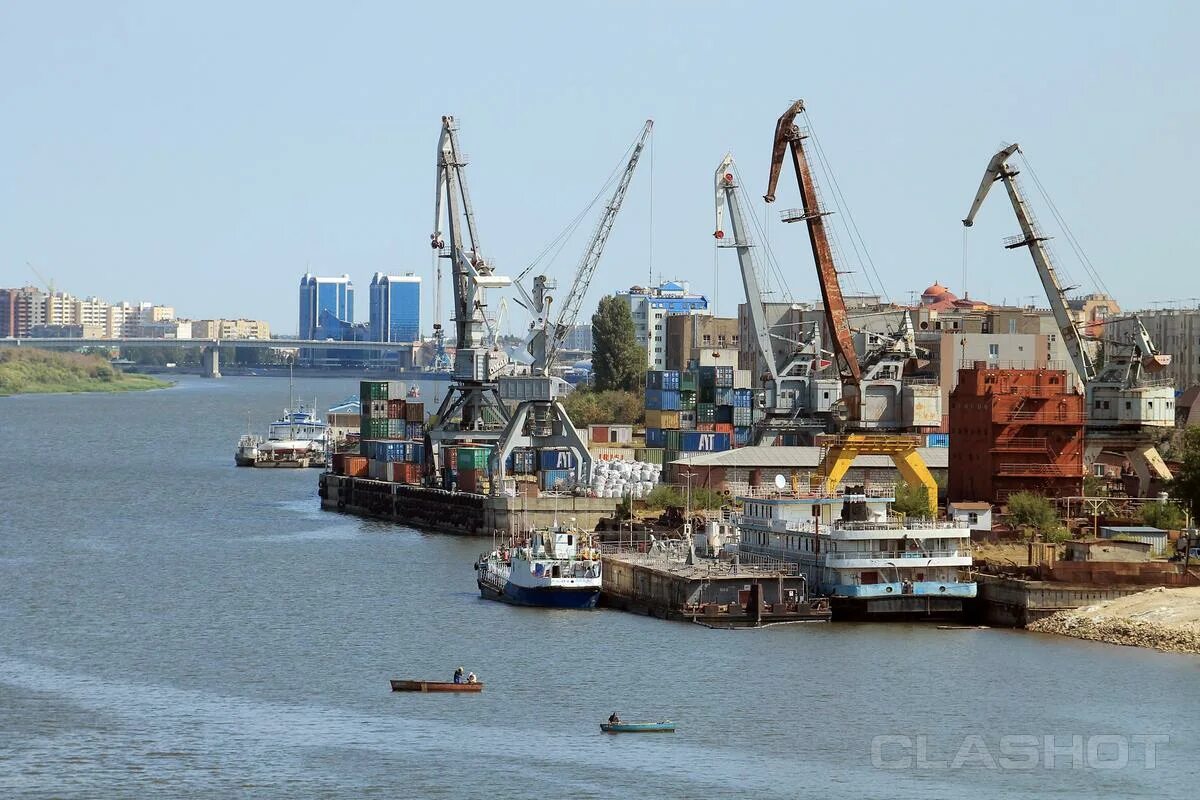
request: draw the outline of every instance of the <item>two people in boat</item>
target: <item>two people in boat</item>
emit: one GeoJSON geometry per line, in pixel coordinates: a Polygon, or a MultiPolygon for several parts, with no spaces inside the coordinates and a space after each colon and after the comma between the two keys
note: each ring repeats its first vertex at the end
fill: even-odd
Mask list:
{"type": "Polygon", "coordinates": [[[621,720],[617,713],[614,711],[608,719],[608,723],[614,725],[621,724],[621,720]]]}
{"type": "Polygon", "coordinates": [[[472,672],[466,675],[464,680],[464,668],[460,665],[455,671],[453,677],[453,682],[456,684],[460,684],[464,683],[473,684],[478,683],[477,676],[472,672]]]}

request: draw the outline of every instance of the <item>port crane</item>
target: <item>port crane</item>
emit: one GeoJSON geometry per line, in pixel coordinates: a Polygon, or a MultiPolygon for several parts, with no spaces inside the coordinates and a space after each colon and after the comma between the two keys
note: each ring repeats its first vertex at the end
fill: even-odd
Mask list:
{"type": "Polygon", "coordinates": [[[488,343],[485,293],[490,289],[501,289],[511,284],[511,278],[495,274],[494,266],[483,257],[465,172],[466,161],[458,141],[458,125],[453,116],[443,116],[437,154],[437,172],[434,229],[429,242],[439,257],[447,259],[450,264],[456,347],[453,363],[452,382],[436,413],[436,420],[428,431],[429,447],[427,457],[435,470],[441,468],[441,446],[445,443],[465,440],[495,442],[510,417],[498,391],[494,376],[507,365],[507,357],[488,343]],[[443,238],[443,220],[449,237],[443,238]]]}
{"type": "Polygon", "coordinates": [[[545,275],[535,276],[533,293],[526,292],[518,280],[516,284],[527,306],[536,318],[527,349],[533,358],[529,377],[505,377],[500,382],[501,394],[505,399],[516,400],[518,404],[500,437],[500,442],[493,456],[492,474],[499,477],[494,485],[500,486],[505,474],[505,461],[516,447],[563,447],[575,455],[576,481],[590,475],[592,459],[585,442],[580,439],[560,399],[571,389],[566,382],[550,373],[566,339],[577,319],[584,299],[629,188],[638,162],[653,128],[653,120],[647,120],[636,138],[628,158],[578,265],[572,282],[555,320],[551,322],[554,283],[545,275]]]}
{"type": "Polygon", "coordinates": [[[855,350],[848,312],[842,292],[825,219],[831,212],[822,209],[804,146],[808,134],[796,123],[796,117],[805,111],[804,100],[796,100],[778,120],[773,143],[766,202],[773,203],[784,158],[789,150],[800,191],[802,208],[784,210],[780,215],[784,222],[805,222],[821,291],[827,328],[832,338],[831,345],[841,378],[847,415],[847,428],[857,430],[901,431],[917,427],[941,425],[941,391],[931,385],[917,384],[904,380],[906,368],[918,357],[911,317],[906,311],[902,314],[899,329],[868,350],[861,361],[855,350]]]}
{"type": "Polygon", "coordinates": [[[805,221],[821,290],[827,326],[833,339],[831,344],[841,378],[848,415],[848,433],[826,443],[817,476],[823,490],[833,492],[859,454],[889,455],[904,481],[924,487],[931,517],[937,513],[937,485],[917,450],[921,437],[898,434],[913,427],[941,425],[940,388],[930,385],[912,384],[903,380],[905,369],[918,355],[910,315],[904,311],[900,330],[870,350],[861,362],[855,350],[848,315],[824,218],[830,213],[822,209],[804,147],[807,134],[795,121],[805,109],[803,100],[795,100],[777,121],[765,201],[773,203],[784,158],[789,151],[801,193],[802,208],[785,210],[780,214],[784,222],[805,221]]]}
{"type": "Polygon", "coordinates": [[[773,332],[767,320],[753,247],[742,209],[737,173],[732,155],[727,153],[715,172],[715,198],[716,226],[713,234],[719,248],[731,248],[736,250],[752,330],[759,354],[765,366],[765,373],[761,376],[765,391],[763,406],[765,417],[756,434],[756,440],[772,439],[780,432],[799,432],[811,441],[812,435],[830,429],[835,408],[840,405],[842,392],[840,379],[819,376],[823,361],[819,328],[814,324],[809,335],[781,335],[773,332]]]}
{"type": "Polygon", "coordinates": [[[1147,377],[1168,368],[1172,357],[1159,351],[1139,317],[1133,316],[1133,334],[1127,341],[1103,341],[1103,362],[1095,356],[1069,309],[1064,289],[1045,243],[1050,238],[1042,232],[1027,203],[1017,179],[1019,172],[1008,164],[1010,158],[1023,151],[1016,143],[1005,146],[990,159],[963,226],[971,227],[993,184],[1003,182],[1022,233],[1004,239],[1005,249],[1027,248],[1036,268],[1064,344],[1084,388],[1087,431],[1084,462],[1091,465],[1104,448],[1124,453],[1139,478],[1139,494],[1146,495],[1152,478],[1168,479],[1172,478],[1154,445],[1175,425],[1174,389],[1147,377]]]}

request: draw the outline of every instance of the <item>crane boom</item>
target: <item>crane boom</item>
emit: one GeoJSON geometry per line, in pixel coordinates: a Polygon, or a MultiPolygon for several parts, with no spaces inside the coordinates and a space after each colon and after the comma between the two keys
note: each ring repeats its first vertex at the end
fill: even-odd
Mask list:
{"type": "Polygon", "coordinates": [[[796,116],[804,111],[803,100],[796,100],[778,120],[773,145],[767,193],[763,197],[768,203],[773,202],[785,151],[790,150],[802,199],[803,213],[785,221],[805,221],[821,290],[828,328],[833,339],[832,346],[843,379],[857,390],[862,381],[862,369],[855,350],[848,315],[824,222],[825,212],[820,209],[813,180],[803,145],[805,136],[795,122],[796,116]]]}
{"type": "Polygon", "coordinates": [[[728,208],[730,232],[732,241],[728,246],[736,248],[751,323],[758,347],[772,381],[778,383],[780,375],[762,302],[763,293],[758,280],[758,274],[740,205],[734,171],[734,161],[731,154],[726,154],[715,173],[715,203],[716,225],[714,236],[722,245],[726,237],[723,212],[728,208]]]}
{"type": "Polygon", "coordinates": [[[1015,142],[997,152],[989,162],[967,217],[963,219],[963,226],[973,226],[974,219],[991,187],[997,181],[1003,181],[1022,233],[1006,241],[1005,246],[1009,249],[1027,246],[1035,265],[1065,346],[1080,377],[1087,384],[1097,379],[1098,370],[1070,313],[1065,294],[1047,250],[1042,243],[1048,238],[1040,233],[1029,211],[1016,179],[1018,172],[1007,165],[1007,159],[1021,150],[1015,142]]]}
{"type": "Polygon", "coordinates": [[[547,372],[555,361],[569,331],[578,317],[585,295],[596,270],[608,239],[627,192],[636,167],[653,127],[653,120],[647,120],[637,138],[630,156],[576,271],[574,278],[551,334],[544,361],[547,372]]]}

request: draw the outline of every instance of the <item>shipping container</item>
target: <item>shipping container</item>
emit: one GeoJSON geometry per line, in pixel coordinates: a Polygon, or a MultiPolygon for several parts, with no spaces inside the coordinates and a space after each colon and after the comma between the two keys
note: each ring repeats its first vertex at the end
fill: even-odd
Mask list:
{"type": "Polygon", "coordinates": [[[715,424],[715,431],[719,433],[725,433],[732,434],[734,425],[729,423],[719,422],[715,424]]]}
{"type": "Polygon", "coordinates": [[[664,446],[666,441],[664,429],[647,427],[645,433],[645,441],[648,448],[660,448],[664,446]]]}
{"type": "Polygon", "coordinates": [[[664,452],[663,448],[653,447],[637,448],[634,451],[634,457],[636,461],[654,464],[662,464],[664,452]]]}
{"type": "Polygon", "coordinates": [[[717,405],[734,406],[734,388],[716,388],[714,403],[717,405]]]}
{"type": "Polygon", "coordinates": [[[673,411],[646,410],[646,423],[647,427],[670,429],[678,429],[681,411],[673,411]]]}
{"type": "Polygon", "coordinates": [[[752,429],[749,427],[734,427],[733,441],[736,447],[742,447],[750,445],[751,441],[751,433],[752,429]]]}
{"type": "Polygon", "coordinates": [[[569,488],[573,482],[574,476],[572,470],[566,469],[543,469],[539,475],[539,480],[542,490],[547,491],[564,490],[569,488]]]}
{"type": "Polygon", "coordinates": [[[405,438],[412,440],[419,440],[424,438],[424,423],[418,422],[406,422],[405,431],[405,438]]]}
{"type": "Polygon", "coordinates": [[[680,378],[680,390],[695,391],[698,385],[696,372],[691,371],[681,373],[680,378]]]}
{"type": "Polygon", "coordinates": [[[483,493],[483,483],[485,470],[477,468],[464,469],[460,468],[457,475],[457,483],[459,491],[474,493],[483,493]]]}
{"type": "Polygon", "coordinates": [[[387,438],[389,434],[389,421],[386,417],[378,418],[369,418],[363,417],[360,423],[360,434],[362,439],[376,439],[387,438]]]}
{"type": "Polygon", "coordinates": [[[662,390],[658,389],[652,389],[648,388],[645,393],[645,408],[648,410],[660,410],[662,407],[662,390]]]}
{"type": "Polygon", "coordinates": [[[387,438],[403,439],[407,439],[407,424],[403,419],[388,418],[388,429],[387,438]]]}
{"type": "Polygon", "coordinates": [[[697,419],[696,411],[694,410],[682,411],[680,412],[679,427],[681,429],[687,429],[694,430],[696,425],[697,419]]]}
{"type": "Polygon", "coordinates": [[[368,400],[360,403],[360,417],[379,418],[387,419],[388,400],[368,400]]]}
{"type": "Polygon", "coordinates": [[[717,384],[717,367],[713,366],[700,366],[697,371],[697,384],[700,389],[709,388],[714,388],[717,384]]]}
{"type": "Polygon", "coordinates": [[[715,412],[714,421],[721,423],[732,423],[733,419],[733,407],[728,405],[719,405],[715,407],[715,412]]]}
{"type": "Polygon", "coordinates": [[[746,370],[738,369],[734,371],[734,381],[733,386],[738,389],[744,389],[752,387],[752,382],[753,378],[751,370],[746,370]]]}
{"type": "Polygon", "coordinates": [[[409,422],[423,423],[425,418],[424,413],[424,402],[419,402],[410,401],[405,404],[405,419],[409,422]]]}
{"type": "Polygon", "coordinates": [[[373,480],[383,481],[387,481],[387,462],[375,459],[370,459],[368,467],[368,477],[373,480]]]}
{"type": "Polygon", "coordinates": [[[533,448],[515,448],[506,460],[506,471],[512,474],[522,475],[533,474],[536,470],[536,450],[533,448]]]}
{"type": "Polygon", "coordinates": [[[681,390],[680,395],[680,410],[690,410],[694,411],[698,402],[697,397],[697,392],[694,390],[681,390]]]}
{"type": "Polygon", "coordinates": [[[403,399],[389,399],[387,402],[387,416],[391,419],[401,420],[404,419],[406,401],[403,399]]]}
{"type": "Polygon", "coordinates": [[[415,464],[424,464],[426,455],[424,442],[411,441],[406,444],[406,461],[415,464]]]}
{"type": "Polygon", "coordinates": [[[691,431],[679,431],[679,450],[702,452],[718,452],[730,450],[730,434],[726,433],[691,431]]]}
{"type": "Polygon", "coordinates": [[[366,402],[370,400],[388,400],[388,385],[386,381],[361,381],[359,395],[360,401],[365,406],[366,402]]]}
{"type": "Polygon", "coordinates": [[[597,445],[589,448],[589,452],[593,459],[597,461],[634,461],[634,448],[610,447],[597,445]]]}
{"type": "Polygon", "coordinates": [[[480,446],[458,446],[456,457],[456,466],[460,473],[465,470],[480,469],[487,469],[491,448],[480,446]]]}
{"type": "Polygon", "coordinates": [[[753,399],[754,393],[753,389],[745,388],[735,388],[733,391],[733,401],[732,405],[737,408],[752,408],[754,405],[753,399]]]}
{"type": "Polygon", "coordinates": [[[701,402],[697,406],[696,419],[697,423],[706,422],[716,422],[716,406],[710,403],[701,402]]]}
{"type": "Polygon", "coordinates": [[[658,370],[647,370],[646,375],[646,380],[645,385],[647,390],[662,390],[662,371],[658,370]]]}
{"type": "Polygon", "coordinates": [[[732,388],[734,384],[734,369],[730,366],[718,366],[714,368],[715,370],[715,386],[719,388],[732,388]]]}
{"type": "Polygon", "coordinates": [[[575,455],[571,451],[560,448],[541,448],[539,452],[539,465],[541,470],[573,470],[576,465],[575,455]]]}
{"type": "Polygon", "coordinates": [[[739,407],[733,407],[733,417],[732,422],[734,426],[741,427],[748,427],[752,425],[753,419],[753,411],[751,408],[739,407]]]}
{"type": "Polygon", "coordinates": [[[716,400],[716,387],[710,386],[702,386],[698,391],[698,403],[714,404],[716,400]]]}
{"type": "Polygon", "coordinates": [[[716,432],[716,423],[708,422],[704,423],[697,423],[694,430],[701,432],[716,432]]]}

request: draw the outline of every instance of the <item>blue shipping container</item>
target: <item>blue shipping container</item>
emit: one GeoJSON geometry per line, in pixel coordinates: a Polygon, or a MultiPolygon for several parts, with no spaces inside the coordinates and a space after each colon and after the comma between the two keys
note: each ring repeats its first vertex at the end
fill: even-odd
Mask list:
{"type": "Polygon", "coordinates": [[[926,447],[949,447],[949,433],[936,433],[927,435],[926,447]]]}
{"type": "Polygon", "coordinates": [[[659,428],[647,428],[645,435],[646,446],[649,448],[660,448],[665,447],[666,438],[664,429],[659,428]]]}
{"type": "Polygon", "coordinates": [[[661,410],[676,411],[681,410],[681,391],[664,389],[661,393],[661,410]]]}
{"type": "Polygon", "coordinates": [[[573,472],[570,470],[543,470],[540,474],[540,484],[542,489],[548,491],[569,486],[573,480],[573,472]]]}
{"type": "Polygon", "coordinates": [[[753,389],[744,388],[733,389],[733,406],[741,408],[753,408],[753,389]]]}
{"type": "Polygon", "coordinates": [[[733,423],[733,407],[728,405],[718,405],[715,410],[715,417],[714,421],[718,423],[733,423]]]}
{"type": "Polygon", "coordinates": [[[574,454],[568,450],[548,448],[543,448],[540,452],[540,468],[544,471],[572,470],[576,466],[574,454]]]}
{"type": "Polygon", "coordinates": [[[734,390],[731,388],[716,388],[714,394],[714,403],[718,405],[734,406],[734,390]]]}
{"type": "Polygon", "coordinates": [[[736,446],[742,447],[750,445],[751,433],[751,427],[735,427],[733,439],[736,446]]]}
{"type": "Polygon", "coordinates": [[[647,390],[653,389],[658,390],[663,389],[663,384],[662,371],[654,370],[648,370],[646,374],[646,384],[647,390]]]}
{"type": "Polygon", "coordinates": [[[685,451],[706,452],[718,452],[730,450],[730,433],[724,433],[693,431],[679,431],[680,449],[685,451]]]}
{"type": "Polygon", "coordinates": [[[648,389],[646,390],[645,403],[645,408],[649,410],[662,410],[662,398],[663,392],[659,389],[648,389]]]}
{"type": "Polygon", "coordinates": [[[406,460],[411,463],[424,463],[425,457],[425,450],[424,443],[420,442],[409,442],[406,447],[406,460]]]}
{"type": "Polygon", "coordinates": [[[678,391],[680,388],[680,373],[675,370],[666,370],[661,372],[661,383],[659,388],[666,390],[673,390],[678,391]]]}

